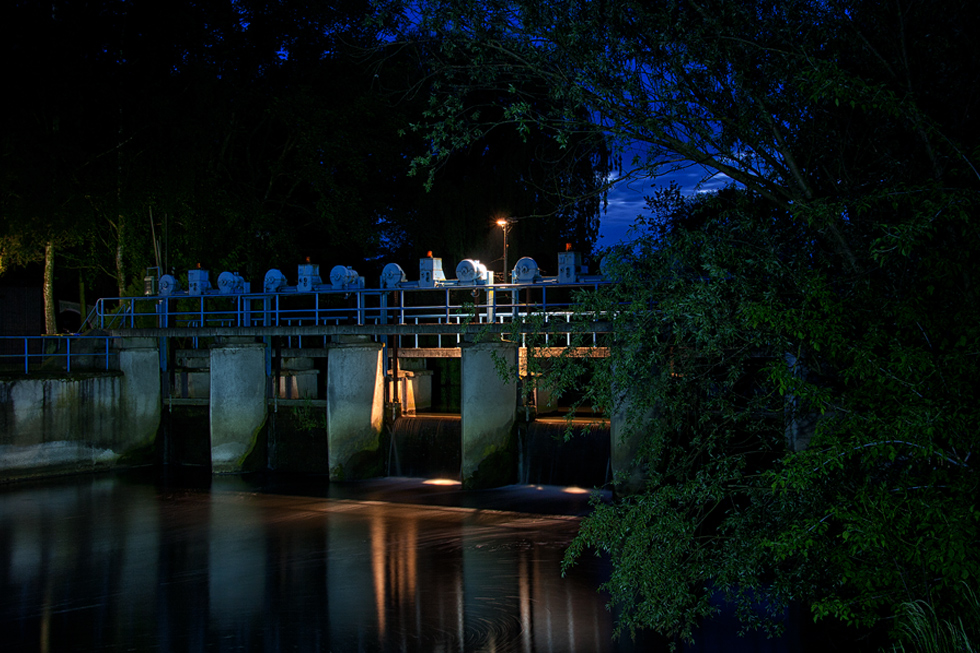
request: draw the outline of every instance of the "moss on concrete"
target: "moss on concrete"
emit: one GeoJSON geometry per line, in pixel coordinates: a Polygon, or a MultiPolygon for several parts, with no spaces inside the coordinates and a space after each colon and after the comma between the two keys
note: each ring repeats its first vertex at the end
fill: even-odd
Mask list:
{"type": "Polygon", "coordinates": [[[270,413],[268,435],[268,466],[275,471],[305,473],[327,473],[329,464],[325,408],[311,404],[300,406],[279,406],[278,411],[270,413]]]}
{"type": "Polygon", "coordinates": [[[336,466],[330,470],[330,481],[349,481],[380,477],[385,475],[386,462],[381,454],[380,447],[375,449],[357,452],[349,458],[346,464],[336,466]]]}
{"type": "Polygon", "coordinates": [[[517,482],[518,472],[518,457],[516,429],[512,429],[507,441],[502,446],[491,446],[485,450],[480,463],[476,470],[470,475],[462,480],[463,489],[470,490],[485,489],[513,484],[517,482]]]}
{"type": "Polygon", "coordinates": [[[157,463],[157,438],[155,437],[150,441],[123,453],[117,461],[117,466],[122,467],[134,467],[151,466],[157,463]]]}
{"type": "Polygon", "coordinates": [[[239,470],[234,473],[245,473],[268,470],[268,434],[270,426],[270,420],[267,416],[261,425],[255,430],[250,441],[251,443],[247,451],[241,457],[238,461],[239,470]]]}

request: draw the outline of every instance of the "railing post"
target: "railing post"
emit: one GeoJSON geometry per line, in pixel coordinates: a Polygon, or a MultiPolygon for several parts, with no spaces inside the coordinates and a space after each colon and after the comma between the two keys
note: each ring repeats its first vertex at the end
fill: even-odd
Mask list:
{"type": "Polygon", "coordinates": [[[496,308],[496,294],[493,286],[489,286],[486,291],[487,308],[486,315],[488,324],[491,324],[495,322],[496,308]]]}
{"type": "Polygon", "coordinates": [[[168,339],[164,337],[159,337],[157,340],[157,344],[159,355],[159,364],[161,373],[165,373],[168,372],[168,339]]]}

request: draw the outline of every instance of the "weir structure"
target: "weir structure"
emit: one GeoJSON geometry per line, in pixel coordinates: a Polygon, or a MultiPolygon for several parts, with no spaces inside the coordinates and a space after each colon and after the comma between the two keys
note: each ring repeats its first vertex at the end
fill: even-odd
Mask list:
{"type": "MultiPolygon", "coordinates": [[[[211,291],[205,271],[191,271],[186,293],[169,274],[154,284],[155,295],[98,300],[95,313],[104,347],[96,346],[95,367],[104,359],[107,374],[122,374],[121,386],[85,391],[114,405],[112,434],[86,438],[82,424],[60,432],[45,431],[53,414],[78,408],[79,402],[51,401],[51,390],[40,390],[41,399],[24,403],[25,387],[42,381],[28,377],[0,381],[0,460],[18,447],[69,440],[90,441],[87,446],[110,463],[150,446],[156,459],[168,463],[209,466],[215,474],[265,469],[328,472],[332,481],[384,475],[394,419],[427,411],[434,398],[432,361],[459,359],[458,404],[461,460],[458,479],[466,489],[504,485],[518,481],[520,429],[533,419],[537,401],[523,392],[522,357],[568,354],[573,334],[586,334],[586,345],[570,352],[578,356],[605,356],[605,322],[575,313],[575,291],[607,283],[601,278],[584,275],[577,255],[559,258],[560,277],[542,279],[534,263],[522,258],[511,275],[515,283],[496,284],[479,262],[462,261],[455,280],[445,280],[439,259],[421,259],[419,282],[407,282],[399,269],[385,268],[380,289],[365,289],[363,279],[348,268],[332,271],[330,285],[320,283],[317,266],[300,265],[297,287],[286,286],[284,275],[273,269],[266,277],[262,293],[251,293],[238,276],[221,275],[218,290],[211,291]]],[[[619,459],[613,442],[613,474],[619,459]]]]}

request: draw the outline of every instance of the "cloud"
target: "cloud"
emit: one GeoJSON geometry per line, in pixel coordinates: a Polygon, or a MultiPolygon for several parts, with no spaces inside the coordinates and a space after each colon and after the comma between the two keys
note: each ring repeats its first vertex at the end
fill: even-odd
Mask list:
{"type": "MultiPolygon", "coordinates": [[[[675,182],[683,194],[690,195],[717,191],[732,183],[731,178],[726,175],[707,170],[697,166],[692,166],[685,169],[671,172],[655,177],[622,179],[616,182],[609,192],[607,200],[607,209],[600,218],[600,235],[599,246],[604,247],[612,246],[626,240],[628,231],[639,215],[646,211],[645,198],[659,189],[668,187],[675,182]]],[[[615,170],[610,177],[614,181],[621,172],[615,170]]]]}

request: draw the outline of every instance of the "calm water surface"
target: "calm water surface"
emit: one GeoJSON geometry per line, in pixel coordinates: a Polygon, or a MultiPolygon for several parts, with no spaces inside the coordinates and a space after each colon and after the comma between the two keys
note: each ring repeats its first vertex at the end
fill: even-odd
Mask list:
{"type": "MultiPolygon", "coordinates": [[[[597,587],[609,575],[606,561],[589,556],[563,578],[560,572],[561,557],[588,508],[586,493],[552,486],[518,486],[466,494],[455,486],[431,485],[417,479],[386,479],[338,486],[319,478],[299,479],[219,477],[177,482],[108,475],[0,487],[0,651],[268,651],[365,652],[390,651],[532,653],[667,651],[667,643],[658,639],[613,641],[613,620],[597,587]]],[[[697,644],[678,648],[685,651],[801,651],[797,632],[779,640],[735,638],[737,623],[724,615],[697,634],[697,644]]]]}
{"type": "Polygon", "coordinates": [[[314,479],[301,489],[263,480],[261,486],[238,478],[217,479],[192,487],[101,476],[0,489],[0,631],[3,651],[159,650],[164,651],[633,651],[631,643],[613,644],[611,618],[597,589],[605,571],[599,560],[578,567],[564,579],[560,573],[561,556],[579,524],[573,513],[585,510],[585,497],[550,488],[509,488],[495,493],[466,495],[453,488],[423,486],[421,481],[393,480],[335,487],[314,479]],[[492,502],[498,509],[487,509],[479,503],[492,502]]]}

